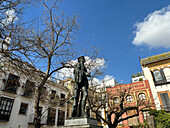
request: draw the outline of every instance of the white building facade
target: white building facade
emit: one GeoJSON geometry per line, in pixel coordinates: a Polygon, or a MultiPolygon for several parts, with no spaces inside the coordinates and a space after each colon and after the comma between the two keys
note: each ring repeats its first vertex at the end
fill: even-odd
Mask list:
{"type": "MultiPolygon", "coordinates": [[[[37,85],[39,85],[40,81],[40,79],[34,74],[29,75],[19,71],[11,65],[5,63],[1,63],[0,78],[0,128],[29,128],[34,127],[35,107],[36,102],[37,98],[36,97],[37,85]]],[[[65,118],[66,118],[67,114],[67,106],[64,102],[67,97],[68,93],[68,89],[50,80],[47,80],[47,81],[43,88],[43,94],[41,98],[40,104],[41,114],[42,112],[41,121],[42,127],[46,128],[50,127],[51,128],[63,127],[65,118]]],[[[5,58],[1,55],[0,55],[0,60],[5,58]]],[[[1,44],[3,40],[1,38],[0,43],[1,44]]]]}
{"type": "MultiPolygon", "coordinates": [[[[1,72],[0,83],[0,127],[3,128],[25,128],[30,127],[28,126],[34,127],[34,123],[35,109],[36,98],[34,96],[35,90],[27,90],[27,85],[29,80],[22,79],[21,75],[19,79],[17,78],[18,76],[14,73],[8,73],[7,77],[4,77],[1,72]]],[[[66,117],[67,111],[66,107],[68,107],[63,102],[66,97],[68,93],[67,89],[56,84],[51,82],[48,82],[45,87],[46,87],[46,91],[45,96],[52,100],[58,100],[57,98],[62,99],[63,97],[63,101],[59,99],[59,102],[55,102],[58,104],[54,105],[51,105],[47,103],[43,102],[39,102],[42,109],[42,117],[41,122],[43,126],[48,127],[48,125],[51,127],[55,127],[64,125],[64,121],[66,117]]],[[[31,83],[37,83],[35,82],[37,81],[33,82],[31,83]]],[[[34,89],[36,88],[31,88],[34,89]]]]}
{"type": "Polygon", "coordinates": [[[166,52],[168,53],[165,53],[157,55],[142,59],[141,62],[142,69],[145,77],[149,82],[150,86],[153,96],[157,110],[164,109],[168,112],[170,112],[170,52],[166,52]]]}

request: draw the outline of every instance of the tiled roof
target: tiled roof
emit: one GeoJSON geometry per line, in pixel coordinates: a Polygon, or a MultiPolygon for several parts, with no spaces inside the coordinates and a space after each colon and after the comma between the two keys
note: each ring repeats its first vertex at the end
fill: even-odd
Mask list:
{"type": "Polygon", "coordinates": [[[170,59],[170,52],[165,52],[167,53],[161,53],[163,54],[156,55],[142,59],[141,60],[141,64],[144,65],[156,62],[163,60],[170,59]]]}

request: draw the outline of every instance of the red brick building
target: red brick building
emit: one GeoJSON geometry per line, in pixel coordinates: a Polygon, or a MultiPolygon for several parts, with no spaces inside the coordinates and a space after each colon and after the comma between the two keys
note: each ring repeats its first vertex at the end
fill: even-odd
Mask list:
{"type": "MultiPolygon", "coordinates": [[[[124,84],[115,86],[107,89],[108,96],[112,97],[111,98],[111,101],[110,99],[109,104],[111,104],[115,106],[119,106],[121,100],[120,97],[121,93],[125,91],[123,90],[126,90],[126,94],[124,95],[124,99],[125,99],[123,104],[124,108],[136,106],[138,106],[138,110],[129,110],[122,115],[121,117],[122,119],[135,114],[139,111],[139,116],[137,116],[121,122],[119,123],[118,127],[128,128],[131,126],[142,124],[144,121],[145,120],[149,121],[151,119],[149,119],[150,117],[148,111],[149,107],[146,108],[146,106],[150,106],[150,108],[155,108],[153,97],[151,91],[148,80],[143,80],[145,81],[134,82],[136,83],[124,84]],[[140,111],[141,110],[143,111],[140,111]]],[[[111,118],[113,122],[114,120],[115,115],[113,114],[111,118]]],[[[109,109],[108,110],[109,112],[109,109]]]]}

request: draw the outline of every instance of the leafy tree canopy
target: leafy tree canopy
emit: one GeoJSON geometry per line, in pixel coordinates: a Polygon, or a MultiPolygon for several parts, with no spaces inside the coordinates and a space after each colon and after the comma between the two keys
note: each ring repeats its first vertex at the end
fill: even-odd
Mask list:
{"type": "Polygon", "coordinates": [[[154,116],[155,118],[155,124],[157,128],[170,128],[170,113],[168,113],[164,110],[160,110],[152,109],[150,110],[150,114],[154,116]]]}

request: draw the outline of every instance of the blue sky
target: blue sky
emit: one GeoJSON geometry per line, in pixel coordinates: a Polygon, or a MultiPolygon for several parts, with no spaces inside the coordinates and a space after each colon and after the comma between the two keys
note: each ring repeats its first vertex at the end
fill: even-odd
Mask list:
{"type": "MultiPolygon", "coordinates": [[[[118,82],[129,83],[131,82],[131,74],[133,74],[141,71],[141,68],[139,60],[139,56],[143,58],[154,55],[169,51],[170,49],[170,37],[166,35],[170,31],[170,27],[166,26],[170,25],[170,20],[168,19],[170,10],[168,5],[170,5],[170,0],[63,0],[61,7],[65,14],[70,15],[74,14],[78,14],[81,28],[77,35],[76,41],[86,48],[91,47],[96,47],[100,49],[99,56],[105,59],[106,61],[107,68],[104,75],[110,75],[114,77],[118,82]],[[163,27],[162,24],[166,24],[163,27]],[[160,12],[154,12],[159,11],[160,12]]],[[[29,15],[35,15],[35,10],[29,12],[29,15]]]]}

